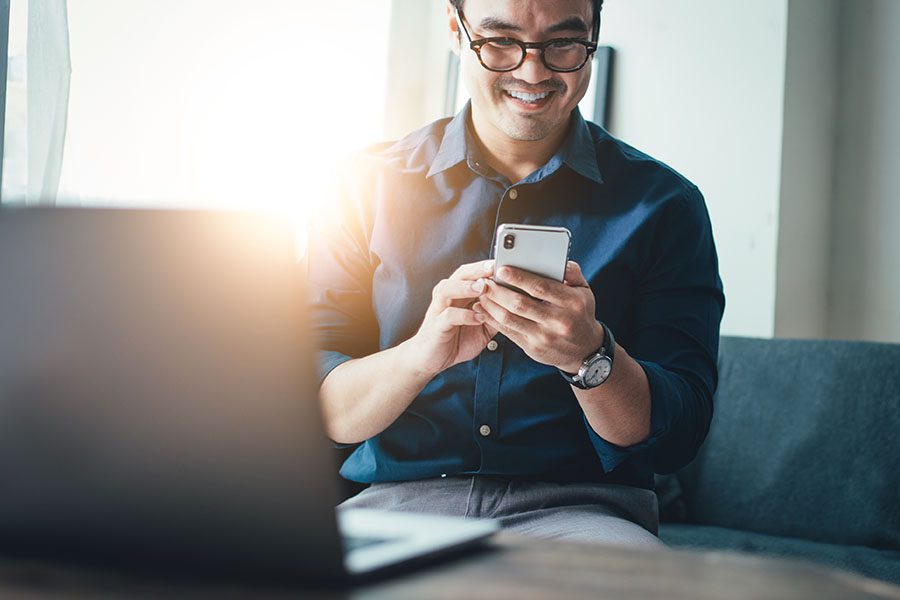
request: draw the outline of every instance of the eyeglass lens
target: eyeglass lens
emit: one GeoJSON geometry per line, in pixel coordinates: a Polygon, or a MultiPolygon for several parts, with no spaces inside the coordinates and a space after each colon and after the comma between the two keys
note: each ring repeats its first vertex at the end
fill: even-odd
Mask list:
{"type": "MultiPolygon", "coordinates": [[[[481,45],[480,56],[481,60],[487,68],[498,70],[513,70],[523,62],[525,55],[525,49],[514,42],[489,42],[481,45]]],[[[581,66],[587,58],[588,50],[584,45],[572,42],[561,41],[545,47],[543,54],[543,58],[546,65],[551,68],[565,71],[575,69],[581,66]]]]}

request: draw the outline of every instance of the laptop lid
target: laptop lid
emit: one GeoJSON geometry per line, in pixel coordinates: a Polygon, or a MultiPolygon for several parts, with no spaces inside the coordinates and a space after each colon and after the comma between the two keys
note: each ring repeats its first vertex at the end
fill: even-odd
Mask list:
{"type": "Polygon", "coordinates": [[[344,574],[334,512],[337,496],[334,458],[322,432],[299,269],[290,230],[262,217],[231,213],[109,209],[45,208],[0,210],[0,460],[0,553],[141,566],[272,576],[334,578],[344,574]]]}

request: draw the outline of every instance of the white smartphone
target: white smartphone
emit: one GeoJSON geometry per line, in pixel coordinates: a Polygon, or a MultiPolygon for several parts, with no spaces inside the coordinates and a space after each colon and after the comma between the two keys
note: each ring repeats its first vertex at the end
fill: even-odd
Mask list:
{"type": "Polygon", "coordinates": [[[494,280],[501,284],[514,289],[518,289],[502,280],[497,274],[502,265],[520,269],[561,282],[563,281],[571,245],[571,233],[567,228],[561,227],[515,224],[501,224],[497,229],[494,252],[495,263],[494,280]]]}

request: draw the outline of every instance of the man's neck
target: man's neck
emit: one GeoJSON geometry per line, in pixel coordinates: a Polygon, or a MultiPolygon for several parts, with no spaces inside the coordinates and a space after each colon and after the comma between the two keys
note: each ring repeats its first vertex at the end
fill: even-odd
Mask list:
{"type": "Polygon", "coordinates": [[[512,139],[491,123],[481,122],[473,112],[471,117],[472,133],[489,166],[513,183],[520,181],[545,164],[559,149],[566,137],[570,124],[559,128],[543,139],[534,141],[522,141],[512,139]]]}

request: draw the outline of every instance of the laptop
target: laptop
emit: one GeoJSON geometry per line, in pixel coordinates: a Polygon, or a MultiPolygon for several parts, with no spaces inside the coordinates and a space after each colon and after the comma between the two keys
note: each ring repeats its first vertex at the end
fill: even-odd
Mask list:
{"type": "Polygon", "coordinates": [[[272,219],[242,213],[71,208],[11,208],[0,210],[0,477],[0,554],[162,570],[300,580],[341,580],[382,571],[477,545],[498,529],[494,522],[378,511],[334,510],[339,498],[335,454],[323,431],[317,397],[314,354],[305,307],[305,296],[292,231],[272,219]]]}

